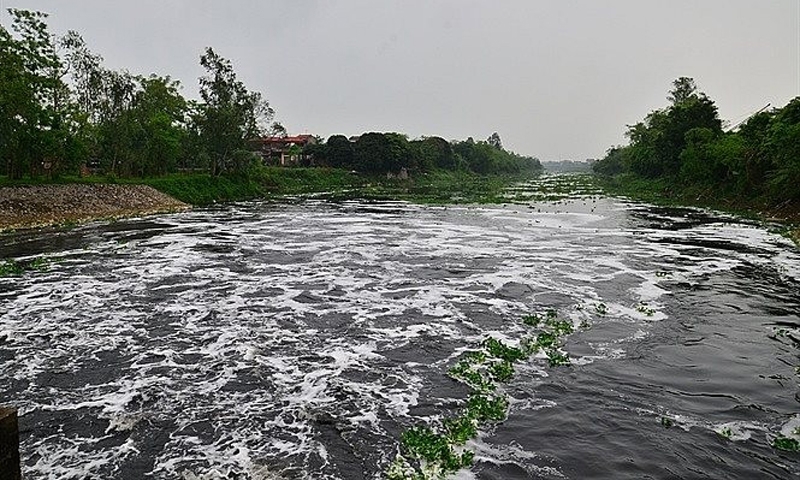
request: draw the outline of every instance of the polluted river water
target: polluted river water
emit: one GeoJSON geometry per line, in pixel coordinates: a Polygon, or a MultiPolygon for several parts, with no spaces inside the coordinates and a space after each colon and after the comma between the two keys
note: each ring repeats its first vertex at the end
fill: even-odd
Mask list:
{"type": "Polygon", "coordinates": [[[501,421],[482,422],[456,451],[470,452],[471,464],[446,478],[485,479],[798,478],[800,455],[774,445],[799,440],[800,254],[791,242],[761,225],[716,212],[644,205],[581,189],[559,198],[537,196],[543,184],[557,180],[547,177],[509,190],[507,204],[427,206],[401,202],[325,201],[240,203],[170,215],[90,224],[66,230],[17,232],[0,236],[0,257],[20,260],[45,259],[49,268],[0,278],[0,403],[19,408],[23,472],[26,479],[382,479],[402,449],[403,432],[418,425],[440,430],[443,420],[463,411],[472,391],[450,370],[469,352],[494,339],[514,348],[532,331],[523,319],[552,314],[569,326],[557,349],[568,361],[551,363],[541,351],[514,363],[513,373],[493,390],[507,405],[501,421]]]}

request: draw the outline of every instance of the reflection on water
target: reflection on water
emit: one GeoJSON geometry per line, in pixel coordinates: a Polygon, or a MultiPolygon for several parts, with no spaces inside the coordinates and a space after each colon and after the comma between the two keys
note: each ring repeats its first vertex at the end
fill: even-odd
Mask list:
{"type": "Polygon", "coordinates": [[[490,335],[512,342],[524,334],[518,318],[534,310],[558,309],[562,316],[592,325],[566,340],[574,365],[552,369],[537,359],[521,366],[505,388],[512,401],[509,418],[471,443],[477,462],[464,478],[786,478],[800,474],[796,454],[780,453],[769,445],[778,434],[791,436],[799,425],[797,387],[800,257],[790,243],[758,226],[699,210],[669,210],[601,198],[591,191],[569,200],[526,197],[523,186],[509,205],[427,207],[398,203],[242,204],[149,219],[83,226],[69,232],[27,233],[0,237],[0,255],[17,258],[44,254],[58,259],[47,272],[0,279],[0,402],[20,407],[25,478],[253,478],[377,478],[397,451],[402,429],[452,413],[462,405],[466,388],[445,375],[459,353],[490,335]]]}

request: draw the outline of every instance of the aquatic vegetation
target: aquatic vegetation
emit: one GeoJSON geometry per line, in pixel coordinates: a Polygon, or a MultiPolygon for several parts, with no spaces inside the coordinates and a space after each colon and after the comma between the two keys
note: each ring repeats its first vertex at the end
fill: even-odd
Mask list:
{"type": "Polygon", "coordinates": [[[569,357],[556,349],[549,349],[546,353],[548,358],[548,362],[551,367],[569,365],[570,363],[569,357]]]}
{"type": "Polygon", "coordinates": [[[556,345],[558,338],[556,334],[549,332],[543,332],[536,336],[535,345],[538,349],[545,349],[550,348],[556,345]]]}
{"type": "Polygon", "coordinates": [[[495,395],[489,396],[482,393],[471,395],[467,403],[466,411],[468,416],[481,423],[486,423],[491,421],[498,422],[505,420],[507,414],[508,404],[508,400],[505,396],[495,395]]]}
{"type": "Polygon", "coordinates": [[[0,263],[0,277],[13,276],[19,276],[30,271],[45,271],[49,268],[50,260],[44,257],[38,257],[32,260],[26,261],[8,260],[0,263]]]}
{"type": "Polygon", "coordinates": [[[446,419],[443,423],[449,439],[456,445],[463,445],[469,440],[477,436],[477,423],[475,419],[468,415],[464,415],[454,418],[446,419]]]}
{"type": "Polygon", "coordinates": [[[479,391],[492,391],[496,389],[496,384],[478,367],[482,362],[475,363],[471,362],[467,359],[463,359],[448,371],[450,377],[463,382],[472,388],[479,391]]]}
{"type": "Polygon", "coordinates": [[[447,372],[450,377],[467,385],[473,390],[459,414],[441,421],[441,425],[422,425],[409,428],[401,435],[401,451],[386,471],[386,477],[390,480],[412,480],[443,479],[448,475],[472,464],[474,453],[463,448],[466,443],[477,436],[480,428],[485,425],[504,421],[508,415],[509,399],[499,388],[500,384],[510,381],[515,372],[514,364],[543,351],[550,367],[570,365],[569,355],[560,350],[561,338],[574,332],[573,322],[559,319],[556,310],[549,310],[543,314],[531,313],[520,318],[523,324],[538,330],[537,334],[522,338],[518,347],[509,345],[498,339],[490,337],[481,342],[479,349],[467,351],[447,372]]]}
{"type": "Polygon", "coordinates": [[[655,314],[655,310],[651,308],[647,305],[647,303],[642,302],[636,306],[636,310],[641,313],[645,314],[647,316],[652,316],[655,314]]]}
{"type": "Polygon", "coordinates": [[[722,437],[727,439],[731,439],[733,433],[730,427],[725,427],[718,430],[716,430],[716,433],[722,437]]]}
{"type": "Polygon", "coordinates": [[[797,439],[780,436],[773,441],[772,445],[775,449],[788,452],[800,452],[800,443],[797,439]]]}
{"type": "Polygon", "coordinates": [[[608,309],[606,305],[604,303],[600,303],[595,305],[595,309],[598,314],[601,315],[605,315],[608,313],[608,309]]]}
{"type": "Polygon", "coordinates": [[[13,261],[7,261],[0,264],[0,277],[9,276],[13,276],[22,275],[25,271],[23,267],[17,262],[13,261]]]}
{"type": "Polygon", "coordinates": [[[524,324],[529,326],[536,327],[544,320],[541,318],[536,314],[530,314],[522,317],[522,320],[524,324]]]}
{"type": "Polygon", "coordinates": [[[558,336],[570,334],[574,332],[574,328],[571,322],[560,320],[551,320],[546,323],[552,330],[554,334],[558,336]]]}
{"type": "Polygon", "coordinates": [[[511,379],[514,373],[514,368],[511,362],[506,360],[502,360],[502,361],[494,363],[489,366],[489,370],[495,380],[499,382],[505,382],[511,379]]]}
{"type": "Polygon", "coordinates": [[[437,463],[441,465],[445,471],[456,471],[462,467],[471,465],[472,455],[465,456],[456,451],[446,435],[440,434],[435,432],[428,427],[422,426],[417,427],[413,427],[402,434],[402,443],[409,453],[416,457],[424,460],[430,463],[437,463]]]}
{"type": "Polygon", "coordinates": [[[514,347],[510,347],[506,345],[501,341],[490,337],[484,342],[484,346],[487,350],[489,354],[497,358],[510,362],[514,362],[527,357],[527,355],[520,349],[514,347]]]}
{"type": "Polygon", "coordinates": [[[670,428],[674,425],[674,421],[671,419],[667,417],[661,417],[660,422],[662,426],[666,428],[670,428]]]}

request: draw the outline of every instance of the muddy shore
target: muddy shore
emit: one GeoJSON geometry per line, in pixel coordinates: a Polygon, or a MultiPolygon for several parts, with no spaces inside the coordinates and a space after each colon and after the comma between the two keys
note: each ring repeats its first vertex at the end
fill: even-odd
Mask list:
{"type": "Polygon", "coordinates": [[[181,211],[191,207],[151,187],[142,185],[93,184],[67,184],[65,185],[43,185],[0,187],[0,232],[4,231],[40,227],[63,224],[82,223],[94,220],[118,218],[181,211]]]}

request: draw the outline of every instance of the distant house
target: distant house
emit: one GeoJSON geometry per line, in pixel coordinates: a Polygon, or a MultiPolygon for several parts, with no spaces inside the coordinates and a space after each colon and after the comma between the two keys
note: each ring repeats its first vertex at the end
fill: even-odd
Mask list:
{"type": "Polygon", "coordinates": [[[252,140],[252,144],[268,165],[281,165],[279,166],[304,165],[311,164],[313,159],[312,156],[304,152],[305,147],[316,144],[317,140],[313,135],[305,134],[293,136],[264,137],[252,140]]]}

